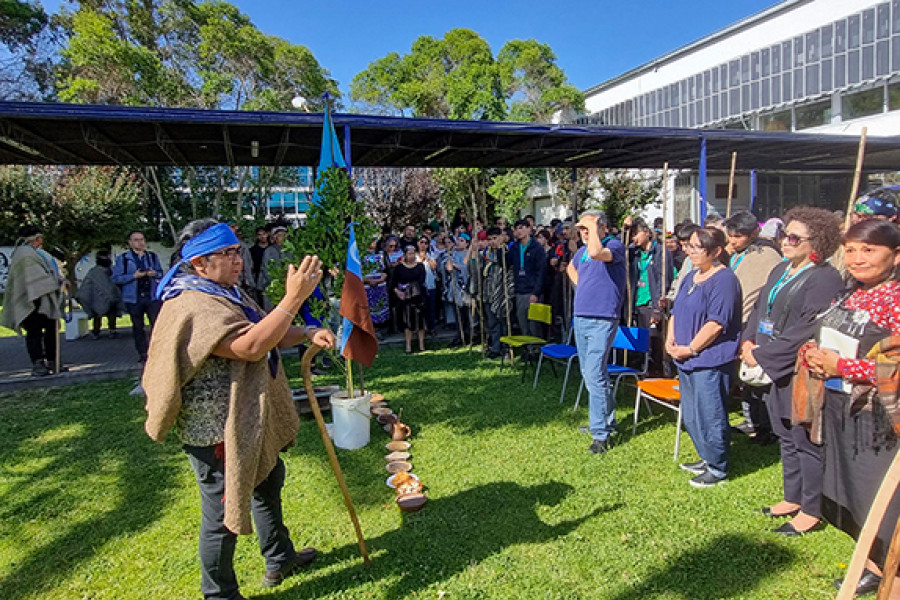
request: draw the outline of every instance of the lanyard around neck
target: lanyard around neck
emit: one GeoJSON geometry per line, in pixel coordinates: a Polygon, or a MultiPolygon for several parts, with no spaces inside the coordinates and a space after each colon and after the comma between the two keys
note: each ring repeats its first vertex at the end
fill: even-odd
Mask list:
{"type": "Polygon", "coordinates": [[[793,275],[787,278],[787,275],[791,268],[786,269],[785,271],[773,287],[769,294],[767,306],[767,315],[771,313],[777,294],[789,283],[806,270],[815,265],[815,263],[811,262],[808,264],[793,275]]]}

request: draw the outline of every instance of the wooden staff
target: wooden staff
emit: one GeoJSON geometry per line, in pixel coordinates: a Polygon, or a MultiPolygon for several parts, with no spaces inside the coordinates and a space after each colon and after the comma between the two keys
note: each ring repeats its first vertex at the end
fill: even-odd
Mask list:
{"type": "MultiPolygon", "coordinates": [[[[511,323],[508,288],[507,281],[507,275],[506,254],[507,248],[504,243],[504,247],[500,249],[502,264],[502,285],[504,294],[506,312],[507,336],[511,337],[511,323]]],[[[514,366],[514,361],[515,355],[511,346],[509,346],[509,351],[511,364],[514,366]]]]}
{"type": "Polygon", "coordinates": [[[889,504],[900,482],[900,453],[898,451],[887,471],[867,516],[863,527],[859,535],[847,572],[836,600],[850,600],[854,598],[857,586],[864,570],[869,553],[889,504]]]}
{"type": "Polygon", "coordinates": [[[863,127],[861,133],[856,164],[854,173],[854,177],[852,185],[845,218],[844,229],[846,230],[850,225],[851,216],[854,212],[855,204],[859,188],[866,143],[867,131],[867,127],[863,127]]]}
{"type": "Polygon", "coordinates": [[[661,299],[666,297],[667,289],[667,271],[666,248],[665,244],[667,232],[667,189],[668,167],[668,161],[663,164],[663,175],[662,180],[663,184],[661,201],[662,201],[663,236],[661,256],[661,299]]]}
{"type": "Polygon", "coordinates": [[[336,477],[356,533],[358,543],[365,565],[370,567],[371,563],[367,550],[365,542],[359,522],[330,437],[327,431],[311,380],[311,364],[314,357],[323,347],[311,343],[309,347],[304,353],[301,362],[301,371],[309,403],[319,429],[333,471],[336,477]]]}
{"type": "Polygon", "coordinates": [[[891,594],[893,584],[900,565],[900,521],[899,519],[895,528],[886,558],[881,582],[878,589],[876,600],[888,600],[891,594]]]}
{"type": "Polygon", "coordinates": [[[732,200],[733,196],[735,172],[736,166],[737,152],[733,152],[732,157],[729,181],[728,194],[727,201],[726,214],[726,218],[731,217],[732,200]]]}

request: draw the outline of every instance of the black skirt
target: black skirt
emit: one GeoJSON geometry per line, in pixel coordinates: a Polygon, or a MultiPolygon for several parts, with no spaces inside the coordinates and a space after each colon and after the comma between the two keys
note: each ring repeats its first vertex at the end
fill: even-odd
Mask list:
{"type": "MultiPolygon", "coordinates": [[[[822,511],[824,518],[831,524],[857,539],[886,473],[898,449],[898,440],[891,427],[889,419],[877,399],[852,417],[846,412],[850,396],[826,389],[823,429],[824,445],[824,465],[822,511]]],[[[900,512],[900,494],[895,493],[885,514],[868,557],[882,568],[900,512]]]]}

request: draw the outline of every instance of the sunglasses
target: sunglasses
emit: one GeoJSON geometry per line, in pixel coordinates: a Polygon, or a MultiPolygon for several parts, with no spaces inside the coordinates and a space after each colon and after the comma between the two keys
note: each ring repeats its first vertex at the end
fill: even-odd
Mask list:
{"type": "Polygon", "coordinates": [[[229,248],[210,253],[206,256],[223,256],[230,259],[234,260],[236,257],[240,257],[240,247],[233,247],[229,248]]]}
{"type": "Polygon", "coordinates": [[[798,246],[802,243],[810,240],[812,238],[806,237],[802,237],[795,234],[789,234],[785,236],[783,242],[790,246],[798,246]]]}

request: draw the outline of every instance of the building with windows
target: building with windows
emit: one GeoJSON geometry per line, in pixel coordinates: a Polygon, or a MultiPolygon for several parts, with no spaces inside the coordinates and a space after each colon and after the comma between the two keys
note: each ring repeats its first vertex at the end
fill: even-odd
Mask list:
{"type": "MultiPolygon", "coordinates": [[[[578,119],[583,124],[640,127],[723,128],[858,135],[865,126],[869,136],[900,135],[900,0],[786,0],[586,91],[586,114],[578,119]]],[[[734,207],[751,208],[761,218],[782,214],[788,207],[803,203],[838,209],[846,208],[853,174],[792,172],[788,160],[779,172],[753,172],[754,165],[742,165],[738,155],[734,207]]],[[[697,217],[698,176],[684,171],[674,177],[675,218],[697,217]]],[[[724,213],[728,192],[728,173],[710,173],[703,194],[710,211],[724,213]]]]}

